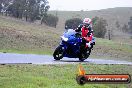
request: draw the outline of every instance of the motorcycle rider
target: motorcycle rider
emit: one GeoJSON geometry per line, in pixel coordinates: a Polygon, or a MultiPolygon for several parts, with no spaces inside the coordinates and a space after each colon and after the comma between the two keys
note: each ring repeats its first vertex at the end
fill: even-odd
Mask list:
{"type": "Polygon", "coordinates": [[[91,47],[90,41],[91,43],[93,36],[92,22],[93,21],[89,18],[85,18],[83,21],[83,23],[78,26],[77,29],[75,29],[76,32],[81,33],[82,41],[82,47],[81,45],[80,50],[83,54],[83,51],[85,51],[85,48],[88,47],[89,47],[93,48],[93,46],[91,47]]]}

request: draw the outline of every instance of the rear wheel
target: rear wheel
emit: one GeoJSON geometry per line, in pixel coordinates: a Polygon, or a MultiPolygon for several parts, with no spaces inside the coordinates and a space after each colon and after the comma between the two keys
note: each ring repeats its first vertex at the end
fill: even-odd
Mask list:
{"type": "Polygon", "coordinates": [[[53,54],[53,56],[55,60],[59,60],[63,58],[63,53],[62,46],[58,46],[55,50],[53,54]]]}
{"type": "Polygon", "coordinates": [[[81,53],[79,57],[79,60],[82,61],[83,61],[88,58],[91,52],[91,48],[90,50],[85,51],[85,53],[81,53]]]}
{"type": "Polygon", "coordinates": [[[84,57],[86,56],[83,54],[79,57],[79,61],[85,61],[83,60],[88,59],[84,57]]]}

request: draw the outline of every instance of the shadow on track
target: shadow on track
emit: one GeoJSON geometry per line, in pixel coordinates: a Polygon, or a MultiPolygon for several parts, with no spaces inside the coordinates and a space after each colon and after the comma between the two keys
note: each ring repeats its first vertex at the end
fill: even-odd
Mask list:
{"type": "Polygon", "coordinates": [[[87,62],[88,63],[90,61],[85,61],[73,60],[55,60],[53,61],[60,62],[75,62],[82,63],[86,63],[87,62]]]}

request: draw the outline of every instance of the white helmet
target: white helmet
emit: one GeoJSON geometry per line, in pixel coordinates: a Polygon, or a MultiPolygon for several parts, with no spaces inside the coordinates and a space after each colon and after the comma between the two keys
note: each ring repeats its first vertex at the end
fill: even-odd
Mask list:
{"type": "Polygon", "coordinates": [[[85,18],[83,21],[84,24],[88,24],[92,25],[92,20],[89,18],[85,18]]]}

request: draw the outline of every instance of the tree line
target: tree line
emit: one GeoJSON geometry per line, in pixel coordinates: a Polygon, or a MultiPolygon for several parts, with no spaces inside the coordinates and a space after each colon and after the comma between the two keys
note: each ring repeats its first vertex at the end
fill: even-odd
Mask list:
{"type": "Polygon", "coordinates": [[[124,24],[123,28],[122,26],[122,31],[128,33],[132,34],[132,15],[129,19],[128,23],[124,24]]]}
{"type": "MultiPolygon", "coordinates": [[[[106,20],[100,17],[96,17],[92,18],[93,25],[94,35],[94,36],[100,38],[104,38],[106,34],[106,31],[108,33],[108,37],[110,41],[112,34],[112,30],[107,30],[107,27],[108,25],[106,20]]],[[[117,20],[115,23],[115,27],[122,30],[123,32],[127,33],[132,34],[132,15],[129,19],[128,23],[127,23],[122,26],[120,24],[117,20]]],[[[82,23],[82,20],[79,18],[74,18],[66,20],[65,25],[66,29],[74,29],[78,27],[78,25],[82,23]]]]}
{"type": "Polygon", "coordinates": [[[33,22],[36,20],[40,20],[42,25],[42,23],[44,23],[50,26],[57,26],[54,24],[58,21],[58,18],[57,17],[50,14],[51,15],[47,14],[47,13],[50,7],[49,4],[50,3],[46,0],[0,0],[0,10],[1,14],[8,16],[9,16],[21,19],[25,19],[26,21],[33,22]],[[51,21],[50,16],[53,19],[51,23],[51,21]],[[54,21],[55,23],[53,23],[54,21]]]}
{"type": "MultiPolygon", "coordinates": [[[[94,17],[92,20],[93,24],[94,34],[95,37],[104,38],[107,31],[106,25],[107,26],[108,26],[107,21],[105,19],[97,17],[94,17]]],[[[71,18],[73,19],[66,20],[65,25],[66,29],[74,29],[78,27],[78,25],[82,23],[82,20],[79,18],[71,18]]]]}

